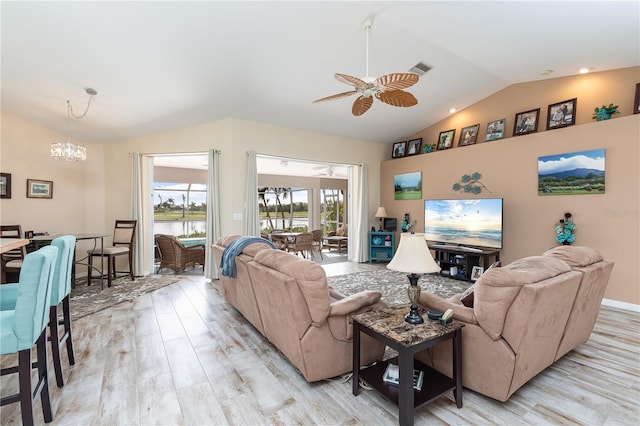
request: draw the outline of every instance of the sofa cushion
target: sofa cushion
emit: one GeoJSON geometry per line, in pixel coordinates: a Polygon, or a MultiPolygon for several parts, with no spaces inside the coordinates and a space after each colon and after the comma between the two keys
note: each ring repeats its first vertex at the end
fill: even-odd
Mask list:
{"type": "Polygon", "coordinates": [[[552,256],[565,262],[572,267],[584,267],[598,262],[604,260],[600,253],[590,247],[578,246],[562,245],[550,249],[543,253],[543,256],[552,256]]]}
{"type": "MultiPolygon", "coordinates": [[[[475,283],[462,293],[460,295],[460,301],[464,306],[468,307],[473,308],[474,304],[474,299],[475,283]]],[[[497,267],[501,267],[501,261],[497,261],[490,265],[485,272],[497,267]]]]}
{"type": "Polygon", "coordinates": [[[329,302],[330,298],[329,293],[329,289],[324,269],[316,263],[299,257],[289,253],[278,250],[263,250],[255,255],[254,261],[272,269],[276,270],[295,279],[302,294],[305,299],[312,321],[315,325],[323,323],[329,314],[330,309],[329,302]]]}
{"type": "Polygon", "coordinates": [[[500,338],[503,329],[505,317],[512,303],[524,285],[535,283],[571,271],[570,267],[565,262],[550,256],[532,256],[517,260],[503,267],[491,269],[484,273],[476,282],[474,292],[474,312],[478,322],[489,336],[494,340],[500,338]]]}

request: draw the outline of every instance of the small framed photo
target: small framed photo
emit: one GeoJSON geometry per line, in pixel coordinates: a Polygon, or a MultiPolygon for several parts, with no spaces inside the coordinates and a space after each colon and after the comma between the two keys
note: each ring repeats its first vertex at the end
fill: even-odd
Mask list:
{"type": "Polygon", "coordinates": [[[397,142],[393,144],[392,157],[393,158],[400,158],[405,156],[406,142],[407,141],[402,141],[404,142],[397,142]]]}
{"type": "Polygon", "coordinates": [[[11,174],[7,173],[0,173],[0,198],[5,199],[10,199],[11,197],[11,174]]]}
{"type": "Polygon", "coordinates": [[[472,270],[471,279],[473,281],[475,281],[480,278],[484,271],[484,268],[479,266],[473,266],[472,270]]]}
{"type": "Polygon", "coordinates": [[[406,155],[408,156],[415,155],[420,153],[420,148],[422,140],[422,138],[416,138],[418,139],[413,139],[408,141],[407,144],[407,151],[406,155]]]}
{"type": "Polygon", "coordinates": [[[547,120],[547,130],[548,130],[570,126],[575,124],[575,114],[577,103],[577,98],[572,99],[549,105],[548,107],[547,120]]]}
{"type": "Polygon", "coordinates": [[[487,124],[487,127],[484,141],[491,141],[501,139],[505,136],[504,135],[506,124],[506,120],[504,117],[503,119],[492,121],[487,124]]]}
{"type": "Polygon", "coordinates": [[[27,198],[44,198],[51,199],[53,194],[53,181],[36,180],[32,179],[27,179],[27,198]]]}
{"type": "Polygon", "coordinates": [[[449,130],[441,132],[440,131],[437,148],[439,150],[443,150],[451,148],[452,146],[455,134],[455,129],[451,129],[453,130],[449,130]]]}
{"type": "Polygon", "coordinates": [[[513,136],[519,136],[537,132],[540,108],[538,108],[533,110],[517,113],[515,117],[513,136]]]}
{"type": "Polygon", "coordinates": [[[640,113],[640,83],[636,83],[635,97],[633,111],[634,115],[640,113]]]}
{"type": "Polygon", "coordinates": [[[480,125],[476,124],[474,125],[463,128],[461,132],[459,141],[458,146],[465,146],[477,143],[476,142],[480,125]]]}

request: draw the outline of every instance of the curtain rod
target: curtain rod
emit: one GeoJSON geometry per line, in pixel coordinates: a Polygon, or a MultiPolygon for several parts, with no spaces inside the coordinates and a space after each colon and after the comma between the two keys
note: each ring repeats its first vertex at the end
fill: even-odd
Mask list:
{"type": "MultiPolygon", "coordinates": [[[[157,153],[159,152],[153,153],[142,153],[144,152],[139,153],[140,155],[155,156],[162,156],[183,155],[207,155],[209,150],[206,151],[201,151],[181,152],[177,152],[157,153]]],[[[221,150],[219,149],[214,149],[214,150],[217,154],[221,154],[221,150]]],[[[133,154],[133,152],[128,152],[129,155],[133,154]]]]}
{"type": "MultiPolygon", "coordinates": [[[[331,161],[323,160],[314,160],[302,159],[294,157],[286,157],[259,153],[255,152],[257,157],[261,157],[278,160],[293,161],[312,164],[334,165],[341,166],[362,166],[362,163],[340,163],[331,161]]],[[[250,151],[247,151],[246,154],[249,155],[250,151]]]]}

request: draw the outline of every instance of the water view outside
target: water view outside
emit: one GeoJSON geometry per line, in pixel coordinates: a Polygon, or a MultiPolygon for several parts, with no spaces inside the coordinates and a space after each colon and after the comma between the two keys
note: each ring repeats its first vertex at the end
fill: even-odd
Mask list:
{"type": "Polygon", "coordinates": [[[200,221],[154,221],[153,230],[154,234],[161,234],[178,236],[181,235],[191,235],[195,233],[200,233],[204,234],[206,231],[206,222],[202,220],[200,221]]]}

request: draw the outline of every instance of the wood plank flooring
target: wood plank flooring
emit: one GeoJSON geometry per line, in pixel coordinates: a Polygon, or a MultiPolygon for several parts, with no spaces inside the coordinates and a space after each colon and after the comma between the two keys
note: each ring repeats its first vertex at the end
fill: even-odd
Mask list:
{"type": "MultiPolygon", "coordinates": [[[[394,425],[399,421],[396,407],[372,391],[363,390],[357,398],[351,394],[351,382],[339,380],[308,384],[288,361],[225,301],[218,281],[208,284],[202,277],[188,276],[180,282],[76,321],[73,328],[77,364],[71,367],[63,354],[63,367],[66,383],[62,389],[57,388],[50,363],[50,386],[55,425],[394,425]]],[[[579,424],[584,425],[636,425],[640,423],[640,314],[603,306],[592,338],[525,385],[506,403],[500,403],[468,390],[464,390],[464,407],[458,410],[451,394],[417,409],[414,424],[503,425],[579,424]]],[[[371,269],[378,265],[347,263],[326,265],[328,275],[371,269]]],[[[19,403],[1,408],[0,421],[2,425],[20,424],[19,403]]],[[[0,381],[2,396],[17,390],[17,379],[5,377],[0,381]]],[[[35,411],[36,422],[44,423],[39,403],[35,411]]],[[[2,356],[2,366],[11,365],[12,357],[2,356]]],[[[478,368],[482,368],[482,357],[479,353],[478,368]]]]}

